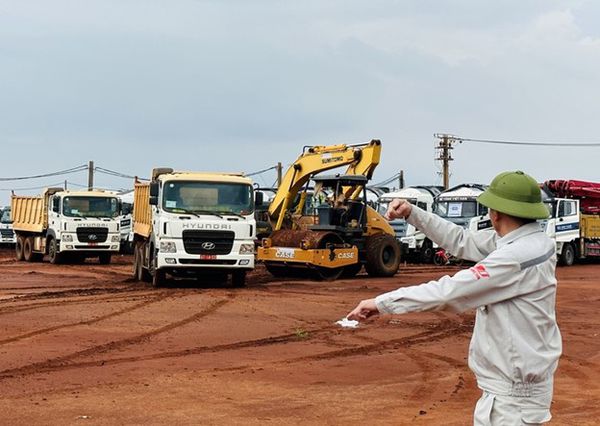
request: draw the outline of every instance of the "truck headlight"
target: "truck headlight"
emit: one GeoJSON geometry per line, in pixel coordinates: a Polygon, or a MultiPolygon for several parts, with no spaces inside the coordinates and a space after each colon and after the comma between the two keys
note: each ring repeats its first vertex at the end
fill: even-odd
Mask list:
{"type": "Polygon", "coordinates": [[[242,244],[240,245],[239,254],[254,254],[254,244],[242,244]]]}
{"type": "Polygon", "coordinates": [[[175,242],[165,241],[167,242],[160,242],[159,251],[165,253],[173,253],[177,252],[175,242]]]}
{"type": "Polygon", "coordinates": [[[114,235],[111,237],[111,241],[114,242],[120,242],[120,235],[114,235]]]}
{"type": "Polygon", "coordinates": [[[62,241],[67,242],[72,242],[73,240],[73,235],[69,234],[66,234],[62,235],[62,241]]]}

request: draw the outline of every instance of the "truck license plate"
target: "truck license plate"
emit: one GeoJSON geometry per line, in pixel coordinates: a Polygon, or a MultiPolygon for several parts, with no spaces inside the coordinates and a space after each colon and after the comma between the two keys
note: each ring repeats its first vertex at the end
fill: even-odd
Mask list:
{"type": "Polygon", "coordinates": [[[88,242],[88,246],[97,246],[98,244],[99,243],[93,242],[88,242]]]}
{"type": "Polygon", "coordinates": [[[200,259],[203,260],[214,260],[218,257],[215,255],[200,255],[200,259]]]}

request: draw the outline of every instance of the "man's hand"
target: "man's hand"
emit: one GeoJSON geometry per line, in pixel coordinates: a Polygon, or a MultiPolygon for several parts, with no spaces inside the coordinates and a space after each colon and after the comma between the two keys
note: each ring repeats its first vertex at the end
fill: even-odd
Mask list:
{"type": "Polygon", "coordinates": [[[389,221],[400,218],[407,218],[410,216],[412,209],[412,204],[402,199],[394,199],[389,205],[387,211],[384,216],[389,221]]]}
{"type": "Polygon", "coordinates": [[[375,299],[368,299],[360,302],[356,308],[347,315],[347,318],[351,320],[363,320],[375,315],[380,314],[375,303],[375,299]]]}

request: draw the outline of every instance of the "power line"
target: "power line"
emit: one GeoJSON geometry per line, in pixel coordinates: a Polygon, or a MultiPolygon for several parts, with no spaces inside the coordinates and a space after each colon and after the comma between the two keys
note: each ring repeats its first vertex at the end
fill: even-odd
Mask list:
{"type": "Polygon", "coordinates": [[[129,179],[133,179],[137,178],[141,180],[148,180],[150,179],[130,175],[116,171],[96,166],[94,170],[100,173],[112,176],[124,178],[129,179]]]}
{"type": "Polygon", "coordinates": [[[568,147],[600,147],[600,143],[565,143],[543,142],[517,141],[491,140],[454,137],[453,139],[460,142],[470,142],[490,144],[518,145],[539,146],[545,146],[568,147]]]}
{"type": "Polygon", "coordinates": [[[28,176],[17,177],[5,178],[0,178],[0,181],[13,181],[33,179],[39,178],[56,176],[73,173],[89,169],[87,165],[82,165],[68,169],[58,171],[44,174],[28,176]]]}
{"type": "Polygon", "coordinates": [[[396,174],[389,178],[383,181],[382,181],[369,186],[371,186],[375,187],[384,186],[392,182],[400,177],[400,173],[396,173],[396,174]]]}
{"type": "Polygon", "coordinates": [[[35,190],[44,189],[50,187],[56,187],[65,185],[63,180],[62,182],[54,183],[41,186],[31,187],[11,188],[0,188],[0,191],[20,191],[35,190]]]}
{"type": "Polygon", "coordinates": [[[273,166],[268,168],[254,172],[246,174],[247,177],[256,176],[254,175],[259,175],[268,171],[277,169],[277,166],[273,166]]]}

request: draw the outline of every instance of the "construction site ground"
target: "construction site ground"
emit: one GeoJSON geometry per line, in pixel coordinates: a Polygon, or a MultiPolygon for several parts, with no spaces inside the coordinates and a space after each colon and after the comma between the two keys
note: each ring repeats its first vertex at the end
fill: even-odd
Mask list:
{"type": "MultiPolygon", "coordinates": [[[[79,424],[102,425],[129,424],[219,424],[228,425],[345,424],[426,424],[469,425],[474,405],[480,394],[466,360],[474,315],[436,312],[380,317],[350,330],[335,325],[358,301],[398,287],[424,282],[457,271],[457,267],[407,265],[393,278],[371,279],[364,276],[332,282],[317,282],[300,278],[285,280],[272,278],[260,265],[248,277],[248,287],[236,290],[219,283],[171,282],[169,287],[156,289],[130,279],[131,256],[117,256],[110,266],[99,265],[94,259],[78,265],[14,262],[11,249],[0,250],[0,414],[2,424],[79,424]]],[[[597,424],[600,417],[600,265],[582,265],[558,269],[558,318],[565,348],[555,379],[553,424],[597,424]]]]}

